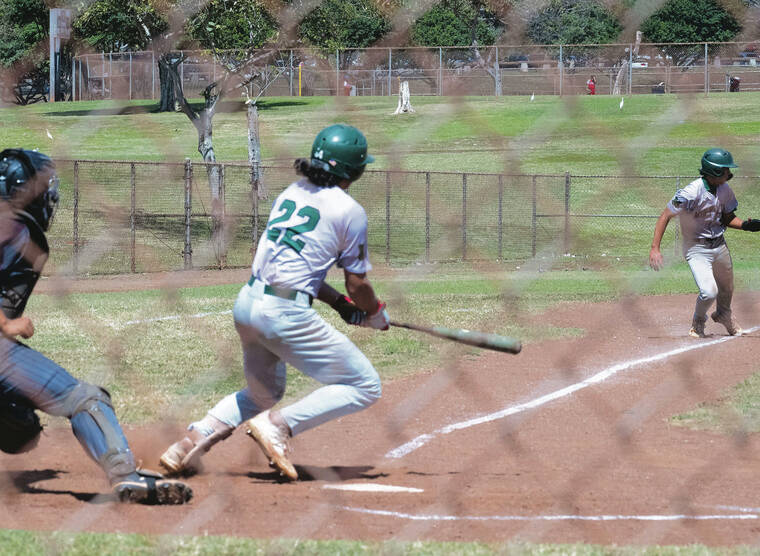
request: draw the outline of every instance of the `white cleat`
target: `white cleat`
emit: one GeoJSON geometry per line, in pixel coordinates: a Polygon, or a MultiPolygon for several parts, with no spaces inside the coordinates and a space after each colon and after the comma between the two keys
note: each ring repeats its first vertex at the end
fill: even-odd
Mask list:
{"type": "Polygon", "coordinates": [[[689,331],[689,336],[696,338],[706,338],[705,329],[705,321],[701,320],[693,319],[692,325],[689,331]]]}
{"type": "Polygon", "coordinates": [[[739,336],[743,334],[743,330],[737,323],[733,317],[731,313],[726,313],[720,314],[716,311],[711,314],[712,320],[718,323],[723,325],[726,329],[729,335],[734,336],[739,336]]]}
{"type": "Polygon", "coordinates": [[[288,440],[289,436],[287,431],[271,422],[269,409],[246,421],[246,432],[260,447],[269,461],[270,465],[278,470],[281,475],[291,480],[298,480],[298,474],[295,468],[288,458],[290,450],[288,440]]]}

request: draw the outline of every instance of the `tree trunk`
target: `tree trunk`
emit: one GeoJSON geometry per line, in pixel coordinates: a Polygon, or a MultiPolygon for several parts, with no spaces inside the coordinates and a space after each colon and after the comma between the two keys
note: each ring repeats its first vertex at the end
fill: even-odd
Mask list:
{"type": "Polygon", "coordinates": [[[176,110],[177,98],[176,89],[181,90],[181,84],[177,83],[178,79],[178,73],[177,68],[183,58],[169,53],[165,53],[158,57],[158,61],[160,88],[160,95],[159,112],[173,112],[176,110]]]}
{"type": "Polygon", "coordinates": [[[247,104],[248,138],[248,157],[251,170],[251,182],[259,199],[267,196],[262,183],[261,156],[258,113],[256,103],[252,101],[247,104]]]}

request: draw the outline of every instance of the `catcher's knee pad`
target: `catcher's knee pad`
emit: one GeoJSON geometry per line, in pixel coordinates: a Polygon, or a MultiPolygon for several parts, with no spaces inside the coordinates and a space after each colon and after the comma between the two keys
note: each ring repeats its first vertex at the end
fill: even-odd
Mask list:
{"type": "Polygon", "coordinates": [[[42,429],[39,418],[32,407],[23,400],[15,397],[1,397],[0,402],[0,450],[7,453],[16,454],[32,450],[38,443],[42,429]]]}
{"type": "Polygon", "coordinates": [[[111,482],[135,471],[136,468],[133,455],[126,444],[126,440],[116,419],[109,393],[104,389],[88,383],[80,382],[70,393],[66,401],[68,414],[72,420],[85,413],[96,425],[103,438],[107,450],[95,460],[103,467],[111,482]]]}

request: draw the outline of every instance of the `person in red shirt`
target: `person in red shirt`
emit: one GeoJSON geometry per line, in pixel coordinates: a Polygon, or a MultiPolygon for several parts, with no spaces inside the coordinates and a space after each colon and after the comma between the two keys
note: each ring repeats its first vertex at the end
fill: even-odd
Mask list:
{"type": "Polygon", "coordinates": [[[587,90],[587,94],[591,95],[595,95],[595,91],[596,85],[595,77],[593,74],[589,79],[586,84],[587,90]]]}

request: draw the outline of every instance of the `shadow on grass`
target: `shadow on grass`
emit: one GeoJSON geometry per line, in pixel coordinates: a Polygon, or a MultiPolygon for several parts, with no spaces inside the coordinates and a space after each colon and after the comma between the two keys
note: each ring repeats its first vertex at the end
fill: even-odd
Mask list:
{"type": "MultiPolygon", "coordinates": [[[[142,114],[158,114],[158,104],[153,105],[131,105],[109,108],[86,110],[58,111],[46,113],[51,116],[118,116],[142,114]]],[[[260,100],[257,103],[259,110],[264,110],[306,105],[307,102],[295,100],[270,101],[260,100]]],[[[225,113],[232,113],[246,111],[246,106],[243,100],[230,100],[217,103],[216,112],[225,113]]],[[[196,102],[189,102],[191,108],[197,112],[203,110],[205,104],[201,101],[196,102]]]]}

